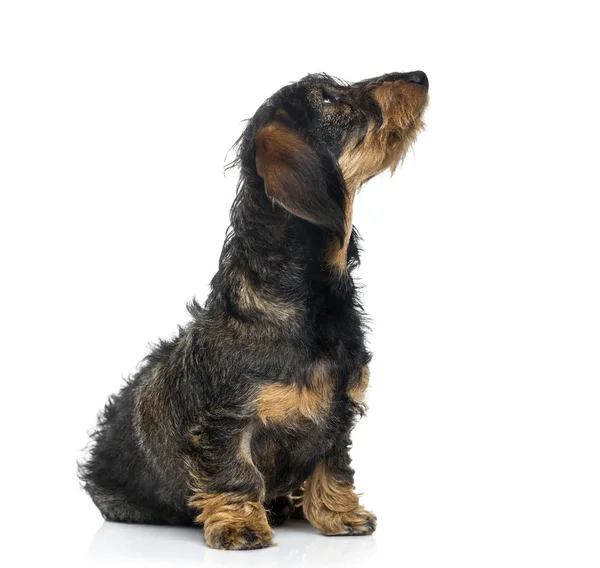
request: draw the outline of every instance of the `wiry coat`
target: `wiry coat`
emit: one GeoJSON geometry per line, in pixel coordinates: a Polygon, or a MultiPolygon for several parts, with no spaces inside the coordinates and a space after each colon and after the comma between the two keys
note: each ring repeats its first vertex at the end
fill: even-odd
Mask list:
{"type": "Polygon", "coordinates": [[[263,507],[284,515],[293,511],[288,495],[303,492],[304,515],[325,534],[369,534],[375,527],[375,518],[357,503],[349,457],[350,431],[361,412],[370,356],[365,346],[364,319],[351,273],[358,260],[357,236],[351,225],[353,196],[360,185],[383,169],[395,167],[421,127],[421,115],[428,99],[425,74],[392,74],[349,86],[322,75],[310,76],[279,91],[260,108],[240,138],[236,163],[241,169],[240,185],[231,213],[231,226],[205,306],[193,302],[189,307],[191,319],[171,341],[160,341],[118,395],[111,397],[94,435],[89,458],[79,468],[84,486],[106,519],[142,523],[203,523],[208,545],[225,548],[253,548],[270,545],[272,536],[263,507]]]}

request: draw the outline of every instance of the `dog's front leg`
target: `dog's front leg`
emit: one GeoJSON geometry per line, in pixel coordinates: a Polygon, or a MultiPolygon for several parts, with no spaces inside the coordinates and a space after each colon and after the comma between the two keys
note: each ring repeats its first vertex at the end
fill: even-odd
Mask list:
{"type": "Polygon", "coordinates": [[[194,521],[203,525],[206,543],[213,548],[235,550],[263,548],[272,545],[273,532],[268,523],[266,513],[262,503],[264,499],[264,479],[253,463],[250,450],[252,427],[250,423],[229,418],[206,419],[201,427],[193,429],[192,438],[197,453],[187,458],[192,494],[189,505],[199,513],[194,521]]]}
{"type": "Polygon", "coordinates": [[[304,516],[324,535],[367,535],[372,534],[376,527],[376,517],[359,504],[359,498],[355,491],[353,480],[354,472],[349,465],[350,461],[346,445],[338,448],[326,458],[319,462],[314,471],[305,483],[302,499],[302,507],[304,516]]]}

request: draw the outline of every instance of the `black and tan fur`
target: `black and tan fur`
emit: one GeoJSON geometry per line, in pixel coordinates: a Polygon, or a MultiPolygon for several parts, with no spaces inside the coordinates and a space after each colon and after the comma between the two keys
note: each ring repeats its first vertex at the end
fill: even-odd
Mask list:
{"type": "Polygon", "coordinates": [[[241,169],[239,188],[231,213],[231,226],[206,304],[190,304],[191,321],[172,339],[156,345],[139,370],[107,404],[93,438],[89,457],[79,468],[84,487],[107,520],[135,523],[202,523],[207,544],[214,548],[251,549],[272,545],[272,526],[293,514],[301,514],[326,535],[363,535],[372,533],[377,519],[360,505],[354,487],[349,455],[350,433],[363,408],[370,356],[365,346],[363,316],[351,273],[358,260],[357,237],[351,225],[355,192],[380,171],[396,167],[422,127],[422,115],[428,101],[428,80],[422,72],[391,74],[349,85],[323,75],[311,75],[280,90],[260,107],[240,138],[236,163],[241,169]]]}

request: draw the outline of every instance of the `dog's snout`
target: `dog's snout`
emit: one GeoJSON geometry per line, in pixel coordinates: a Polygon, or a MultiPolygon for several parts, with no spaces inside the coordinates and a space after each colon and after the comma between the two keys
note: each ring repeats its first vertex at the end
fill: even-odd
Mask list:
{"type": "Polygon", "coordinates": [[[406,82],[413,83],[421,85],[426,88],[430,87],[429,86],[429,81],[427,75],[422,71],[415,71],[406,74],[404,79],[406,82]]]}
{"type": "Polygon", "coordinates": [[[401,81],[418,85],[427,89],[429,88],[429,81],[426,73],[420,70],[415,71],[400,73],[399,72],[387,74],[368,82],[380,83],[401,81]]]}

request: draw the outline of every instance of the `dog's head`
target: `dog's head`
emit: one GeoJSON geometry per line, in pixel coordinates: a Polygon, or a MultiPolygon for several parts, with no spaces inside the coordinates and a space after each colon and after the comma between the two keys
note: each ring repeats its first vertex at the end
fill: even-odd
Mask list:
{"type": "Polygon", "coordinates": [[[428,101],[428,79],[424,72],[419,71],[408,73],[394,73],[352,84],[341,82],[323,74],[311,75],[278,91],[262,105],[249,123],[241,139],[239,161],[245,174],[264,184],[264,190],[271,199],[292,214],[333,232],[344,242],[351,227],[351,207],[356,190],[368,180],[386,169],[393,171],[405,155],[423,125],[422,116],[428,101]]]}

